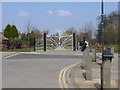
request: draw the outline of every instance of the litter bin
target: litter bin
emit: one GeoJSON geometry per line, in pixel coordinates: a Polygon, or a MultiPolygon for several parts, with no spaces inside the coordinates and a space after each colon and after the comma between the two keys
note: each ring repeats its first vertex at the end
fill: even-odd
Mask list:
{"type": "Polygon", "coordinates": [[[103,56],[103,60],[108,60],[112,61],[113,55],[113,54],[106,50],[104,50],[102,54],[103,56]]]}

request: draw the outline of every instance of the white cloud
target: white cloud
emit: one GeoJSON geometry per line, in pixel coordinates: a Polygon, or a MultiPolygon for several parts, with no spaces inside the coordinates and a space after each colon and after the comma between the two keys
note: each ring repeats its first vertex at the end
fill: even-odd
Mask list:
{"type": "Polygon", "coordinates": [[[20,11],[19,14],[19,16],[29,16],[31,14],[29,12],[25,11],[20,11]]]}
{"type": "Polygon", "coordinates": [[[66,10],[59,10],[57,11],[56,11],[59,16],[72,16],[72,13],[70,11],[66,10]]]}
{"type": "Polygon", "coordinates": [[[49,14],[53,14],[53,11],[52,10],[48,10],[47,13],[49,14]]]}

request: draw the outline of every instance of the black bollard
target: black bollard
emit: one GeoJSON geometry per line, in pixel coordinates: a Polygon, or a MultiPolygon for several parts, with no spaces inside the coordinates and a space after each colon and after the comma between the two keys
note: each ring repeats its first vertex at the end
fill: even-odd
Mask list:
{"type": "Polygon", "coordinates": [[[34,40],[34,51],[36,51],[36,46],[35,37],[34,40]]]}
{"type": "Polygon", "coordinates": [[[83,52],[86,48],[85,37],[83,37],[83,52]]]}
{"type": "Polygon", "coordinates": [[[44,51],[46,51],[46,33],[44,33],[44,51]]]}
{"type": "Polygon", "coordinates": [[[83,37],[83,41],[85,44],[85,37],[83,37]]]}
{"type": "Polygon", "coordinates": [[[73,51],[76,51],[76,42],[75,33],[73,33],[73,51]]]}

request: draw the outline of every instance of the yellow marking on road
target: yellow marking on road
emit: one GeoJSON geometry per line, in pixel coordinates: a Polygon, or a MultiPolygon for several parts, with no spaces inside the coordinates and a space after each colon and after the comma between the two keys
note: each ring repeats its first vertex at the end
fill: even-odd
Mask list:
{"type": "Polygon", "coordinates": [[[68,88],[67,82],[65,78],[66,73],[68,70],[70,66],[68,66],[68,68],[67,66],[65,70],[64,70],[62,78],[63,82],[64,88],[68,88]]]}
{"type": "Polygon", "coordinates": [[[5,59],[15,56],[21,54],[19,53],[14,53],[16,54],[9,55],[4,57],[5,59]]]}
{"type": "Polygon", "coordinates": [[[64,71],[68,66],[64,68],[63,68],[60,73],[59,76],[59,81],[58,79],[59,83],[60,88],[63,88],[62,82],[61,78],[62,80],[63,73],[64,71]]]}
{"type": "Polygon", "coordinates": [[[78,64],[80,63],[75,63],[77,64],[73,64],[66,67],[62,69],[59,75],[58,82],[59,80],[59,87],[62,88],[69,88],[65,78],[66,73],[69,69],[78,64]]]}

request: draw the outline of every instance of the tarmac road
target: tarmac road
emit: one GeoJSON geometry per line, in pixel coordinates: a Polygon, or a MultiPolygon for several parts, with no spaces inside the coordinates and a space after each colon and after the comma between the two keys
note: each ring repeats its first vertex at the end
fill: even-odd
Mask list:
{"type": "Polygon", "coordinates": [[[38,52],[41,54],[31,54],[33,53],[28,54],[22,53],[20,54],[7,59],[3,59],[2,64],[2,87],[5,88],[59,88],[59,84],[58,80],[59,74],[62,69],[67,66],[75,63],[83,61],[81,59],[80,51],[76,53],[76,52],[64,50],[56,50],[54,51],[49,51],[45,53],[43,52],[38,52]]]}

